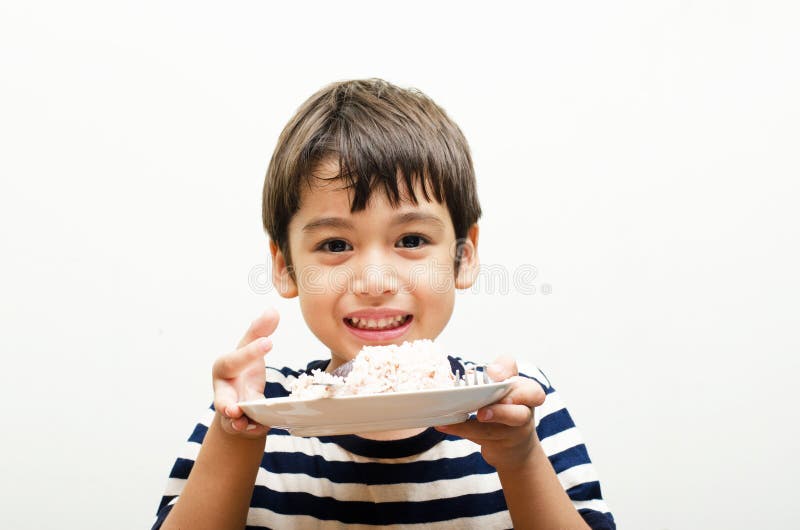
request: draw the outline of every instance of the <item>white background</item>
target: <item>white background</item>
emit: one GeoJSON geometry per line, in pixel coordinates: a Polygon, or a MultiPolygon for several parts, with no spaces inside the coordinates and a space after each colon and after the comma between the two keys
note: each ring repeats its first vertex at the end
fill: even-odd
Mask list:
{"type": "Polygon", "coordinates": [[[266,266],[267,244],[259,216],[263,174],[281,128],[306,96],[333,80],[376,76],[427,92],[460,124],[472,146],[483,208],[480,254],[485,265],[508,270],[536,266],[535,295],[485,288],[462,295],[442,343],[467,357],[489,358],[504,351],[541,366],[564,396],[584,436],[621,529],[789,528],[796,525],[797,427],[798,314],[800,247],[798,8],[791,2],[539,2],[531,6],[454,2],[332,2],[287,6],[265,2],[4,2],[0,8],[0,261],[2,456],[0,460],[0,527],[7,529],[78,528],[149,528],[173,459],[211,398],[209,369],[214,358],[235,346],[249,322],[270,304],[283,314],[270,363],[296,365],[327,353],[306,329],[294,300],[285,301],[248,280],[266,266]]]}

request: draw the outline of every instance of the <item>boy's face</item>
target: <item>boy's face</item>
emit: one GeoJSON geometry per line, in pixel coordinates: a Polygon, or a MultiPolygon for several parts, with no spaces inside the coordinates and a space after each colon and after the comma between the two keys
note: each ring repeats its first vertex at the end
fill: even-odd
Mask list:
{"type": "Polygon", "coordinates": [[[310,330],[332,351],[331,369],[353,358],[364,345],[383,345],[424,338],[434,339],[442,332],[452,313],[456,288],[468,288],[473,282],[478,270],[477,244],[478,228],[475,224],[462,244],[462,258],[457,276],[454,261],[456,241],[453,225],[447,208],[439,203],[426,201],[420,189],[414,190],[419,203],[415,204],[405,197],[396,209],[392,207],[384,193],[374,192],[364,210],[351,214],[351,194],[336,177],[339,166],[321,165],[316,174],[328,180],[315,180],[311,188],[303,188],[300,208],[289,223],[288,235],[294,278],[290,276],[285,257],[272,241],[270,246],[273,260],[273,281],[283,297],[298,297],[302,312],[310,330]]]}

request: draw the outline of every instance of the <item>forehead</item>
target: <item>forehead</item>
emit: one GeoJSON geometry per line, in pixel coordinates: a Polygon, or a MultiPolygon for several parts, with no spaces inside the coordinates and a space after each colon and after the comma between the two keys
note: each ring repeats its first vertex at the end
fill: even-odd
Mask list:
{"type": "Polygon", "coordinates": [[[385,191],[379,188],[372,192],[364,210],[352,211],[354,191],[347,187],[347,181],[339,177],[339,166],[334,163],[324,163],[319,165],[311,177],[300,188],[300,207],[291,220],[290,227],[298,225],[303,226],[311,219],[323,217],[336,217],[347,219],[369,218],[372,222],[391,217],[397,219],[398,215],[415,213],[424,215],[406,215],[409,220],[419,219],[423,217],[438,219],[443,226],[452,228],[452,221],[448,210],[444,204],[426,199],[420,183],[415,181],[414,195],[416,203],[401,178],[397,180],[400,193],[400,202],[393,206],[385,191]]]}

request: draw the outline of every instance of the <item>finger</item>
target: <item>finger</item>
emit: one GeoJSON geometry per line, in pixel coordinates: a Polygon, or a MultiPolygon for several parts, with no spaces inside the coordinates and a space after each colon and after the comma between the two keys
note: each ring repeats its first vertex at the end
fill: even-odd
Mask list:
{"type": "Polygon", "coordinates": [[[518,370],[516,362],[513,357],[504,355],[496,358],[492,363],[487,366],[488,376],[494,381],[504,381],[509,378],[518,375],[518,370]]]}
{"type": "Polygon", "coordinates": [[[222,417],[220,419],[220,424],[223,430],[227,433],[251,438],[262,436],[269,431],[269,427],[267,427],[252,421],[245,417],[234,419],[222,417]]]}
{"type": "Polygon", "coordinates": [[[240,432],[244,432],[249,423],[248,417],[244,416],[231,420],[231,425],[233,429],[240,432]]]}
{"type": "Polygon", "coordinates": [[[254,437],[263,435],[268,433],[270,427],[265,426],[255,423],[250,422],[245,429],[245,432],[249,435],[254,437]]]}
{"type": "Polygon", "coordinates": [[[480,422],[488,422],[497,423],[513,427],[520,427],[531,423],[533,419],[533,409],[525,405],[503,404],[495,404],[480,409],[477,413],[477,417],[480,422]]]}
{"type": "Polygon", "coordinates": [[[215,361],[212,371],[214,379],[220,378],[224,379],[228,379],[236,377],[251,363],[260,357],[262,357],[272,348],[272,343],[270,339],[266,337],[262,337],[233,352],[222,356],[215,361]]]}
{"type": "Polygon", "coordinates": [[[511,391],[499,402],[505,404],[525,405],[527,407],[534,408],[543,404],[545,400],[545,393],[541,386],[536,381],[520,376],[516,376],[512,378],[513,382],[511,391]]]}
{"type": "Polygon", "coordinates": [[[462,423],[435,427],[440,431],[467,439],[479,444],[486,441],[491,441],[507,439],[511,428],[505,425],[494,423],[483,423],[473,419],[462,423]]]}
{"type": "Polygon", "coordinates": [[[214,388],[215,397],[214,402],[214,408],[222,415],[229,418],[239,418],[243,413],[236,403],[239,401],[237,391],[230,385],[220,381],[214,381],[214,388]]]}
{"type": "Polygon", "coordinates": [[[241,348],[260,337],[265,337],[271,335],[275,330],[279,322],[279,313],[273,308],[267,308],[260,316],[254,320],[237,346],[237,350],[241,348]]]}
{"type": "Polygon", "coordinates": [[[270,428],[260,424],[245,416],[232,421],[232,424],[237,431],[250,435],[257,435],[266,433],[270,428]]]}

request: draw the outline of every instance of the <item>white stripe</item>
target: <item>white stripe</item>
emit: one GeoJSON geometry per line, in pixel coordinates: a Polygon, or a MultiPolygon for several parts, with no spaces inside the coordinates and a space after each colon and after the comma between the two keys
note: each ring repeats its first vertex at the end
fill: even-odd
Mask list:
{"type": "Polygon", "coordinates": [[[578,485],[590,482],[598,481],[598,476],[594,467],[592,464],[581,464],[567,469],[558,474],[557,476],[563,487],[566,490],[578,485]]]}
{"type": "Polygon", "coordinates": [[[211,424],[215,415],[215,411],[209,408],[205,410],[198,423],[208,428],[211,424]]]}
{"type": "Polygon", "coordinates": [[[326,478],[314,478],[304,474],[275,474],[259,468],[256,480],[257,485],[264,486],[273,491],[289,493],[298,492],[308,493],[321,498],[332,498],[339,501],[387,502],[414,502],[454,497],[471,493],[478,494],[490,493],[502,489],[498,476],[494,473],[482,475],[469,475],[461,478],[440,480],[424,483],[402,483],[367,485],[360,483],[335,483],[326,478]]]}
{"type": "Polygon", "coordinates": [[[535,408],[535,426],[538,426],[541,420],[545,417],[551,414],[559,411],[565,408],[565,406],[558,392],[554,392],[547,395],[543,404],[535,408]]]}
{"type": "MultiPolygon", "coordinates": [[[[344,524],[338,521],[320,520],[310,516],[300,515],[283,515],[264,508],[251,508],[248,513],[246,524],[252,526],[262,526],[272,528],[289,528],[326,530],[330,529],[367,530],[374,530],[378,527],[373,525],[353,524],[344,524]]],[[[433,523],[379,526],[383,529],[397,530],[401,529],[422,530],[443,530],[460,529],[499,530],[511,528],[511,520],[508,511],[503,511],[494,514],[468,518],[463,518],[433,523]]],[[[413,510],[413,505],[408,508],[413,510]]]]}
{"type": "Polygon", "coordinates": [[[576,427],[572,427],[560,432],[542,439],[541,444],[546,454],[550,456],[561,452],[584,443],[579,431],[576,427]]]}
{"type": "Polygon", "coordinates": [[[604,500],[600,499],[593,499],[595,500],[583,501],[573,501],[573,505],[576,510],[583,509],[589,509],[603,513],[607,513],[610,511],[604,500]]]}
{"type": "Polygon", "coordinates": [[[518,372],[535,379],[543,385],[548,388],[553,388],[549,380],[537,366],[525,363],[521,363],[523,364],[518,364],[518,372]]]}
{"type": "Polygon", "coordinates": [[[164,496],[176,496],[181,494],[183,489],[185,486],[187,479],[169,478],[164,492],[164,496]]]}
{"type": "Polygon", "coordinates": [[[201,445],[196,442],[187,442],[182,449],[179,455],[179,458],[196,461],[200,450],[201,445]]]}

